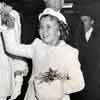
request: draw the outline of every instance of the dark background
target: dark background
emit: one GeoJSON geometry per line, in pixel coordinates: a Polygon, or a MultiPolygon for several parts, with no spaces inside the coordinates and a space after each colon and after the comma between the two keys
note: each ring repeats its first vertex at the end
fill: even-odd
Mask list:
{"type": "MultiPolygon", "coordinates": [[[[39,8],[43,8],[44,6],[44,4],[42,0],[3,0],[1,1],[6,1],[8,3],[12,5],[17,9],[24,12],[24,13],[28,15],[32,15],[35,11],[36,10],[39,8]]],[[[65,3],[70,2],[74,2],[76,4],[80,4],[78,5],[85,6],[90,5],[96,3],[100,3],[100,0],[65,0],[65,3]]]]}

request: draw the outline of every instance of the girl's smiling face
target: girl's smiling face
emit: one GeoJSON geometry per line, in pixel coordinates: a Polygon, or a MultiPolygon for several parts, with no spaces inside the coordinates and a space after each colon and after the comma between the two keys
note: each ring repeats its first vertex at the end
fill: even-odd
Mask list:
{"type": "Polygon", "coordinates": [[[42,40],[47,44],[52,45],[56,45],[58,43],[60,35],[59,26],[59,25],[56,18],[52,16],[44,16],[46,17],[42,17],[40,20],[40,26],[39,33],[42,40]]]}

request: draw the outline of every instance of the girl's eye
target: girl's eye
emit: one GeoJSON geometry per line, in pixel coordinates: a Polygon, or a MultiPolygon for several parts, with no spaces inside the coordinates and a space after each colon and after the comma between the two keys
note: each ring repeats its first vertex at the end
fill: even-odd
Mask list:
{"type": "Polygon", "coordinates": [[[39,30],[48,30],[46,31],[50,30],[51,27],[48,25],[46,27],[42,26],[40,26],[39,30]]]}

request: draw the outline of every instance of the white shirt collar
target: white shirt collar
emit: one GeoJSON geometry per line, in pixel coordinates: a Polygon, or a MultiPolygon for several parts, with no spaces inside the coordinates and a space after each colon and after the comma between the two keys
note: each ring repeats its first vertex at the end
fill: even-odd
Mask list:
{"type": "Polygon", "coordinates": [[[88,43],[89,38],[90,39],[93,29],[93,27],[92,27],[85,33],[85,37],[88,43]]]}

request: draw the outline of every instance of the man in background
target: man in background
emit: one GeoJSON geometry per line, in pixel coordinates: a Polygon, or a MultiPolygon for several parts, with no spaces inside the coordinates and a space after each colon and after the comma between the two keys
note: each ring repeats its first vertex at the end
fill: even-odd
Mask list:
{"type": "Polygon", "coordinates": [[[85,86],[84,90],[78,93],[76,93],[77,100],[100,100],[100,76],[99,78],[100,74],[100,18],[99,20],[100,16],[99,14],[100,4],[94,4],[90,6],[88,6],[86,7],[81,10],[81,20],[83,21],[84,25],[85,33],[83,39],[84,37],[84,41],[82,41],[83,43],[82,42],[79,55],[80,62],[82,67],[81,67],[82,69],[85,81],[85,86]]]}

